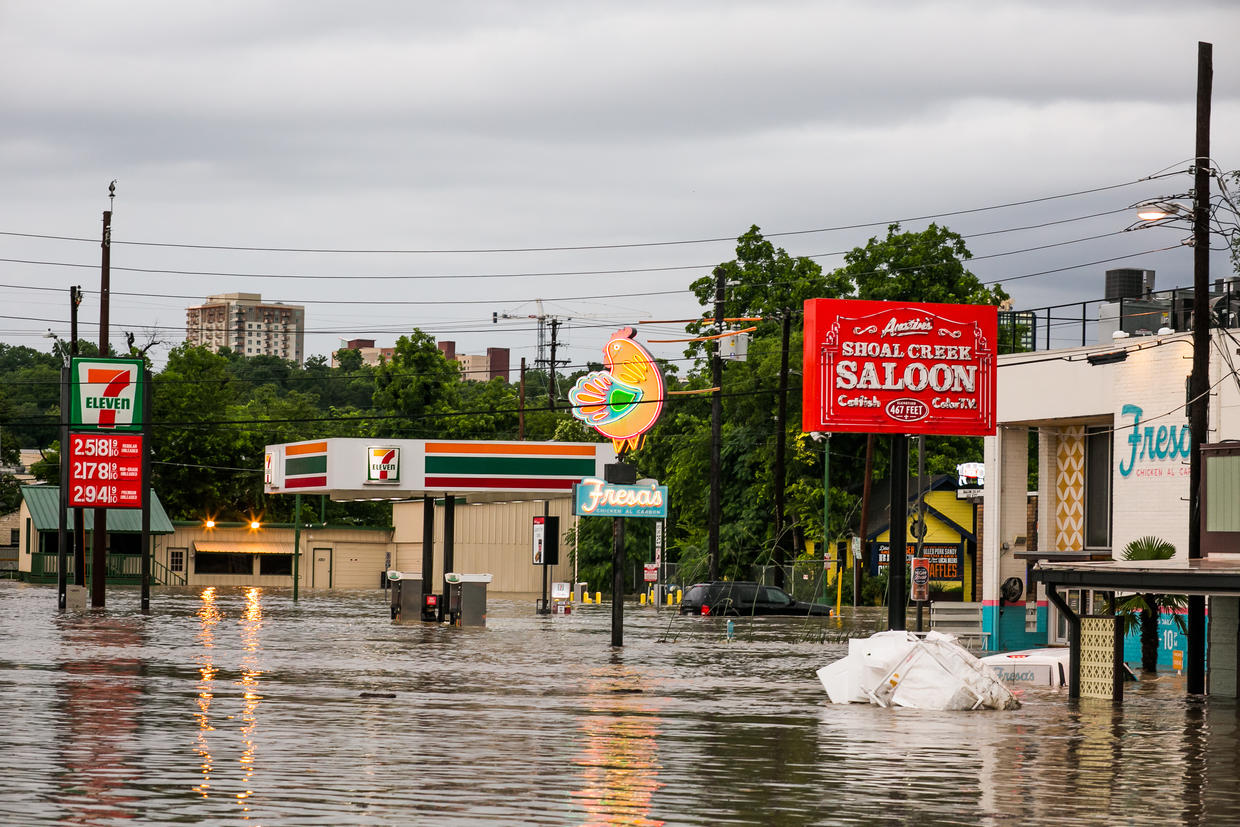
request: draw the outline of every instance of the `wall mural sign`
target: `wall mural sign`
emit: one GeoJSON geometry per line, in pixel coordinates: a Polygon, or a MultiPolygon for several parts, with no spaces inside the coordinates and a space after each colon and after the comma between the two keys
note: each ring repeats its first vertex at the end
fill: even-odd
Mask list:
{"type": "Polygon", "coordinates": [[[664,399],[664,380],[651,354],[635,340],[635,329],[627,327],[615,332],[603,350],[606,370],[590,372],[579,378],[567,395],[572,405],[571,414],[611,440],[618,454],[630,449],[640,448],[645,435],[661,415],[664,399]]]}
{"type": "Polygon", "coordinates": [[[962,435],[978,436],[995,434],[997,308],[989,306],[826,299],[812,299],[805,302],[803,425],[804,431],[962,435]]]}
{"type": "Polygon", "coordinates": [[[1131,422],[1125,422],[1120,428],[1127,427],[1129,431],[1126,437],[1127,449],[1117,448],[1120,458],[1118,469],[1122,477],[1156,477],[1189,476],[1189,467],[1187,461],[1191,453],[1191,430],[1189,424],[1176,424],[1142,425],[1141,418],[1144,412],[1140,406],[1125,403],[1121,410],[1121,417],[1132,417],[1131,422]]]}

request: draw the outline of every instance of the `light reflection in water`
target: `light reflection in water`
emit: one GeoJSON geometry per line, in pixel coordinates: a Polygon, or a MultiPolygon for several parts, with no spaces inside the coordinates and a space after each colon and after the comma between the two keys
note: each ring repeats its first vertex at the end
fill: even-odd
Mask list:
{"type": "Polygon", "coordinates": [[[580,718],[579,725],[585,736],[585,751],[574,760],[580,768],[584,787],[572,793],[588,814],[584,825],[624,824],[651,827],[665,822],[649,818],[653,793],[660,787],[657,737],[659,720],[654,706],[644,697],[642,681],[639,676],[623,668],[613,667],[593,674],[587,684],[587,705],[591,713],[580,718]]]}
{"type": "Polygon", "coordinates": [[[244,654],[241,663],[241,679],[239,683],[242,689],[243,704],[241,716],[242,724],[240,731],[243,740],[244,748],[239,760],[242,771],[244,789],[236,795],[245,813],[250,811],[246,800],[253,794],[252,781],[255,768],[255,755],[256,743],[254,735],[257,722],[257,709],[262,698],[258,691],[258,679],[261,675],[259,655],[261,648],[260,634],[262,626],[261,588],[249,588],[246,593],[246,607],[242,615],[242,628],[241,637],[244,654]]]}
{"type": "Polygon", "coordinates": [[[200,764],[202,781],[192,789],[204,798],[208,797],[213,762],[206,733],[215,730],[210,721],[209,712],[214,693],[214,683],[217,670],[212,659],[212,650],[215,646],[215,627],[222,617],[216,602],[216,588],[207,586],[200,595],[202,603],[196,614],[201,624],[197,637],[202,649],[198,655],[200,679],[198,686],[197,704],[198,708],[196,715],[199,727],[196,739],[196,749],[201,759],[200,764]]]}
{"type": "Polygon", "coordinates": [[[76,807],[68,822],[76,824],[99,824],[136,818],[138,801],[126,781],[137,773],[141,760],[137,746],[140,737],[138,712],[142,699],[141,682],[144,662],[130,653],[141,648],[143,641],[141,626],[131,621],[93,615],[66,618],[62,637],[71,656],[60,665],[65,677],[60,686],[67,732],[57,740],[63,752],[63,764],[74,786],[62,800],[76,807]]]}

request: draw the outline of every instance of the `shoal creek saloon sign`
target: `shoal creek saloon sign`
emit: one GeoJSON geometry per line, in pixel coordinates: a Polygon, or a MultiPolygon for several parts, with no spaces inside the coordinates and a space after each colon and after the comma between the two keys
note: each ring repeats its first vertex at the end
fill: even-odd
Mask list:
{"type": "Polygon", "coordinates": [[[805,301],[803,424],[804,431],[964,435],[995,434],[997,310],[994,306],[823,299],[805,301]]]}
{"type": "Polygon", "coordinates": [[[648,518],[667,518],[667,486],[620,485],[608,483],[598,478],[585,478],[574,487],[574,515],[579,516],[629,517],[648,518]]]}

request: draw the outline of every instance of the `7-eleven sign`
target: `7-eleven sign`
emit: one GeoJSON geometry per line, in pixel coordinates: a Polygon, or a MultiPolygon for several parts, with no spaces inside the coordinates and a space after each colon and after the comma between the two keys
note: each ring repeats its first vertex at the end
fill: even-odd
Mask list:
{"type": "Polygon", "coordinates": [[[144,391],[143,378],[145,365],[142,359],[73,358],[71,362],[70,374],[71,390],[71,427],[129,431],[142,429],[141,412],[144,391]]]}

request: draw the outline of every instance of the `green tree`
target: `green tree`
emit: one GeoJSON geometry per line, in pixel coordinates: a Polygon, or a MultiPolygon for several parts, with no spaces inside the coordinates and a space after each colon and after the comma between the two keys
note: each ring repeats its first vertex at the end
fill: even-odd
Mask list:
{"type": "Polygon", "coordinates": [[[457,410],[459,398],[459,371],[456,364],[446,359],[432,336],[415,329],[411,334],[398,338],[392,360],[381,363],[375,371],[374,407],[383,412],[402,415],[403,419],[387,421],[378,426],[379,434],[419,438],[433,437],[442,430],[444,416],[457,410]]]}
{"type": "MultiPolygon", "coordinates": [[[[1136,626],[1140,631],[1142,671],[1147,672],[1157,671],[1158,633],[1159,619],[1164,609],[1170,610],[1181,631],[1185,631],[1184,619],[1174,611],[1187,605],[1184,596],[1147,593],[1137,593],[1117,601],[1116,609],[1124,618],[1124,632],[1126,637],[1136,626]]],[[[1169,541],[1153,536],[1145,536],[1129,542],[1122,551],[1122,560],[1162,560],[1174,557],[1176,549],[1169,541]]]]}
{"type": "Polygon", "coordinates": [[[174,519],[195,519],[210,514],[223,518],[236,517],[243,499],[239,494],[247,488],[243,468],[261,469],[261,459],[253,463],[244,434],[228,424],[230,406],[234,403],[235,391],[228,369],[228,358],[203,347],[185,343],[171,351],[163,371],[153,379],[152,411],[154,423],[152,438],[153,480],[165,508],[174,519]]]}

